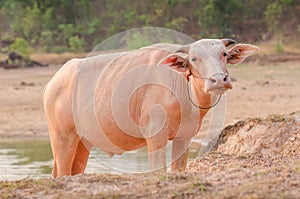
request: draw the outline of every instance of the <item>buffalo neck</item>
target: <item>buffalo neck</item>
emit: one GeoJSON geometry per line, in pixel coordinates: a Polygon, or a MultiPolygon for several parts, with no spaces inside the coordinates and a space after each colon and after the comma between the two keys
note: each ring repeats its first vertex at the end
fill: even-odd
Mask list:
{"type": "MultiPolygon", "coordinates": [[[[191,88],[192,92],[196,99],[196,101],[193,101],[200,107],[209,107],[212,105],[211,102],[211,95],[208,93],[204,92],[204,85],[205,83],[203,79],[196,78],[192,77],[190,81],[191,81],[191,88]]],[[[210,109],[200,109],[200,119],[202,120],[203,118],[209,110],[210,109]]]]}

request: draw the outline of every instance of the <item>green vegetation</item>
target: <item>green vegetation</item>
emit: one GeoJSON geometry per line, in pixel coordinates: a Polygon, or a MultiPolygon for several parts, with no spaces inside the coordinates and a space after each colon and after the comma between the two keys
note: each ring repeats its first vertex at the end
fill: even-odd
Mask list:
{"type": "Polygon", "coordinates": [[[16,37],[14,41],[11,45],[10,48],[11,50],[19,53],[27,58],[29,57],[30,53],[32,53],[33,49],[32,48],[25,39],[17,37],[16,37]]]}
{"type": "MultiPolygon", "coordinates": [[[[284,38],[299,37],[299,23],[300,14],[299,10],[300,4],[299,0],[268,0],[264,1],[258,0],[230,0],[226,1],[218,0],[159,0],[151,1],[137,0],[133,1],[125,0],[80,0],[76,1],[68,0],[53,0],[49,1],[29,0],[1,0],[0,5],[0,27],[1,47],[0,51],[5,53],[12,50],[11,45],[18,38],[25,40],[31,47],[47,52],[59,52],[70,51],[75,52],[90,51],[97,44],[108,37],[128,29],[150,26],[155,27],[165,27],[182,32],[196,39],[207,37],[213,38],[224,37],[230,37],[241,40],[254,42],[273,38],[275,40],[274,49],[280,53],[284,51],[284,38]]],[[[129,44],[131,49],[148,42],[138,35],[134,35],[137,39],[135,44],[129,44]]]]}

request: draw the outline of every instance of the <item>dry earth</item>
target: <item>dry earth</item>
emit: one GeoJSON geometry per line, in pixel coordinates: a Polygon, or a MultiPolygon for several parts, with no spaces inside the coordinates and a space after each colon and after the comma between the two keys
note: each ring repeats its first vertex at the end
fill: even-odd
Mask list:
{"type": "MultiPolygon", "coordinates": [[[[299,113],[290,114],[300,110],[300,62],[266,63],[253,62],[228,68],[230,73],[234,80],[234,89],[228,92],[227,97],[225,129],[214,152],[206,156],[195,159],[190,165],[187,172],[164,175],[132,175],[114,175],[110,174],[96,175],[81,175],[73,177],[65,177],[57,180],[49,179],[41,179],[37,180],[27,179],[15,182],[0,182],[0,198],[138,198],[290,198],[300,198],[300,163],[299,159],[300,133],[299,113]],[[288,114],[284,116],[278,114],[288,114]]],[[[0,139],[48,139],[46,122],[42,108],[41,94],[46,83],[60,66],[52,66],[45,68],[34,68],[11,70],[0,69],[0,139]]]]}

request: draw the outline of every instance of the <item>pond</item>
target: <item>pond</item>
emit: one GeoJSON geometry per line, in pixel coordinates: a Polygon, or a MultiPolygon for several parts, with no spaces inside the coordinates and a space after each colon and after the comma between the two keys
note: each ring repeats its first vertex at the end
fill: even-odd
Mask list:
{"type": "MultiPolygon", "coordinates": [[[[53,164],[53,159],[51,149],[50,142],[46,140],[32,140],[30,141],[18,141],[0,142],[0,181],[5,181],[18,180],[26,178],[36,178],[51,177],[51,173],[53,164]]],[[[147,149],[143,149],[125,153],[120,156],[117,155],[111,158],[106,154],[96,149],[92,149],[85,173],[108,173],[137,172],[144,172],[148,170],[148,166],[147,149]]],[[[198,154],[195,151],[190,153],[189,158],[192,159],[198,154]]],[[[167,145],[168,160],[170,156],[170,144],[167,145]]]]}

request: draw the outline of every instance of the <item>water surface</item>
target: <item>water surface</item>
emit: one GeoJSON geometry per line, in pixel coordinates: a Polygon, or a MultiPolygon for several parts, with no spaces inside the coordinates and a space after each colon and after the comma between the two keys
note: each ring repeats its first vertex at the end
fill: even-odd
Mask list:
{"type": "MultiPolygon", "coordinates": [[[[49,141],[33,140],[29,141],[18,141],[0,142],[0,181],[5,181],[18,180],[26,178],[36,178],[51,177],[51,173],[53,164],[53,160],[50,143],[49,141]]],[[[104,173],[141,172],[145,172],[149,170],[147,154],[147,149],[146,148],[131,152],[127,152],[120,156],[117,155],[111,158],[106,154],[96,149],[92,149],[85,173],[104,173]]],[[[170,159],[171,144],[168,144],[167,151],[167,158],[170,159]]],[[[196,154],[195,152],[190,154],[190,159],[195,158],[196,154]]]]}

